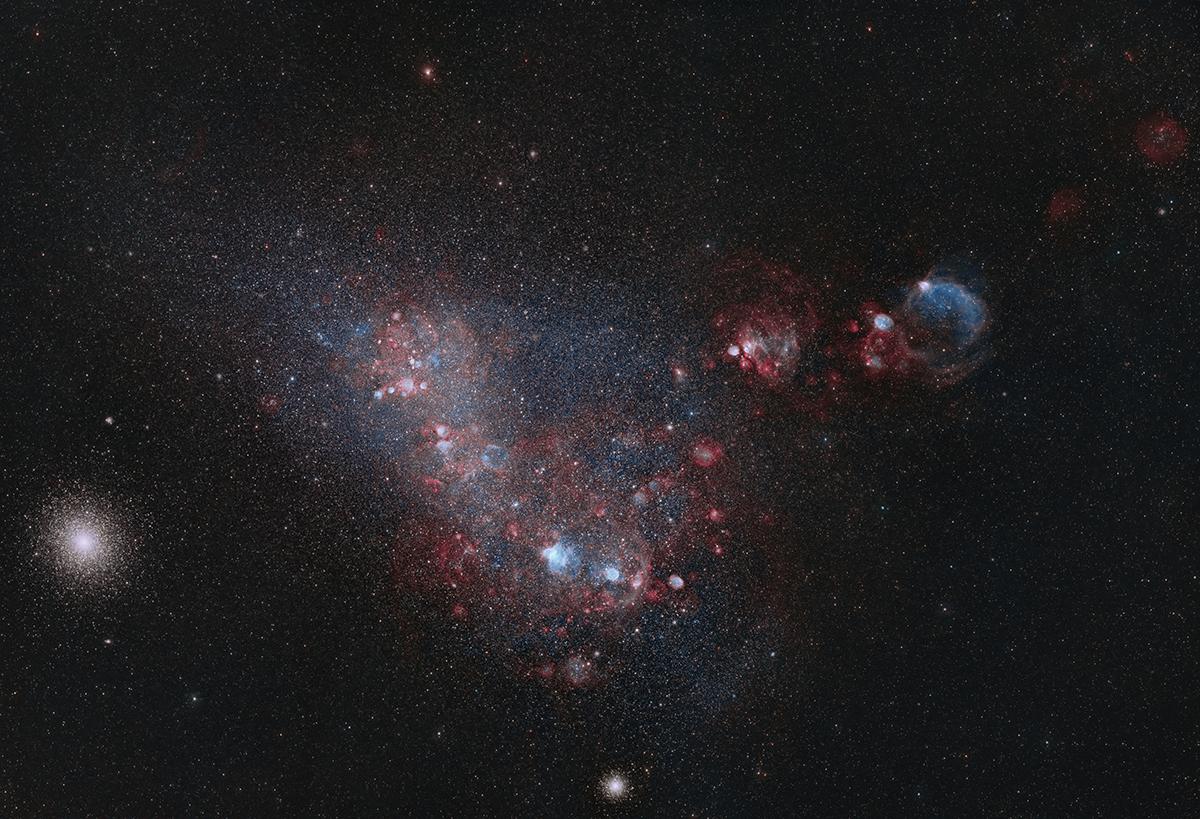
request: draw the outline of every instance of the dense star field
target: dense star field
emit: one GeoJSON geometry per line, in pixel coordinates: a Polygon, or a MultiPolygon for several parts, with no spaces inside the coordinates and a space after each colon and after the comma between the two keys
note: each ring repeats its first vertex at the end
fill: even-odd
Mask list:
{"type": "Polygon", "coordinates": [[[0,151],[4,390],[0,590],[0,814],[7,816],[1194,816],[1200,814],[1196,524],[1198,13],[1186,4],[1116,2],[1040,9],[1000,4],[553,4],[525,5],[33,3],[5,5],[0,151]]]}

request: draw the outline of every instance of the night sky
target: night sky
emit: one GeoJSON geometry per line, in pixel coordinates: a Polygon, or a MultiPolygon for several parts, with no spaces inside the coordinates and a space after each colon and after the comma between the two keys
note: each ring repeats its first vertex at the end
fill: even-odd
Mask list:
{"type": "Polygon", "coordinates": [[[1200,816],[1200,697],[1197,693],[1197,233],[1200,15],[1187,4],[1116,2],[1034,8],[989,2],[848,4],[516,4],[9,2],[0,13],[0,262],[4,432],[0,434],[0,816],[1200,816]]]}

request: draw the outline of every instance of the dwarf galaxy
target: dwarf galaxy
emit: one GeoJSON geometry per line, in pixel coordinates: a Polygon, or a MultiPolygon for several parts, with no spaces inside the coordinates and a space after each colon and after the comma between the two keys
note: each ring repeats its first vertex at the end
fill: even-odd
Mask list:
{"type": "Polygon", "coordinates": [[[1186,4],[1105,3],[1048,9],[1009,4],[418,4],[17,2],[7,9],[3,126],[4,449],[0,805],[2,816],[1191,816],[1200,811],[1196,777],[1194,469],[1197,13],[1186,4]]]}

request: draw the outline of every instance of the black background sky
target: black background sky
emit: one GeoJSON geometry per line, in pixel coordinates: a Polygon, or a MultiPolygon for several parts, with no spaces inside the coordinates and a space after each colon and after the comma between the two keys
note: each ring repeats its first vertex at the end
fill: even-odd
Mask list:
{"type": "MultiPolygon", "coordinates": [[[[1041,10],[993,3],[700,6],[690,4],[336,8],[328,4],[14,3],[3,10],[0,131],[4,530],[0,590],[0,812],[6,815],[857,815],[1195,815],[1200,809],[1196,683],[1195,441],[1196,150],[1167,167],[1148,162],[1133,141],[1137,122],[1161,110],[1196,132],[1198,15],[1185,4],[1099,3],[1041,10]],[[742,611],[762,586],[778,601],[766,616],[775,662],[759,659],[735,698],[710,695],[735,673],[714,659],[696,676],[635,670],[592,690],[549,690],[494,661],[488,641],[432,612],[393,582],[389,542],[411,511],[380,480],[369,441],[319,412],[327,392],[286,393],[287,376],[320,370],[294,312],[326,270],[455,268],[465,289],[531,312],[545,345],[508,373],[543,411],[587,400],[651,401],[634,384],[613,388],[619,369],[674,355],[694,330],[668,305],[689,303],[716,259],[746,250],[800,266],[849,312],[949,256],[969,256],[985,273],[993,327],[989,359],[964,382],[859,401],[830,420],[784,419],[762,444],[757,495],[791,523],[777,548],[786,571],[727,587],[742,611]],[[113,590],[66,587],[40,556],[36,523],[54,493],[78,485],[119,501],[137,552],[113,590]],[[1065,226],[1047,224],[1050,197],[1066,188],[1083,192],[1082,210],[1065,226]],[[630,798],[608,805],[596,784],[614,769],[630,777],[630,798]],[[279,393],[294,411],[264,415],[262,395],[279,393]],[[373,231],[399,238],[383,257],[373,231]],[[829,452],[793,443],[833,439],[829,452]]],[[[742,622],[719,609],[722,630],[742,622]]]]}

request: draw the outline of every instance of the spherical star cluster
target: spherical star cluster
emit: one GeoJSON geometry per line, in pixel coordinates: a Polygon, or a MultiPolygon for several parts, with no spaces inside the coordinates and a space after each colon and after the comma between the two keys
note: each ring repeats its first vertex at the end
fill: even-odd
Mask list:
{"type": "Polygon", "coordinates": [[[627,778],[621,772],[612,772],[602,778],[599,787],[601,797],[607,802],[619,802],[628,798],[631,793],[631,787],[627,778]]]}
{"type": "Polygon", "coordinates": [[[97,493],[79,486],[72,486],[54,493],[45,501],[36,526],[37,531],[35,556],[50,567],[59,581],[72,587],[111,591],[124,585],[135,554],[136,539],[130,513],[116,502],[97,493]]]}

